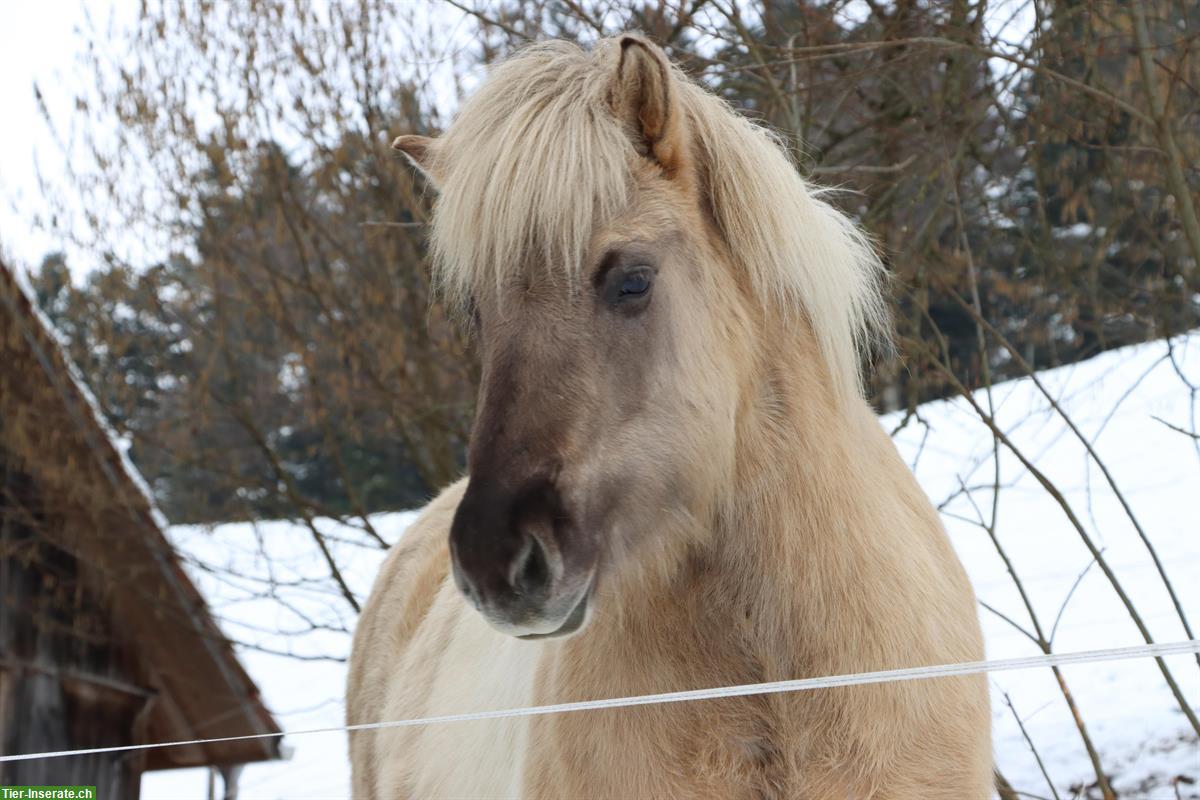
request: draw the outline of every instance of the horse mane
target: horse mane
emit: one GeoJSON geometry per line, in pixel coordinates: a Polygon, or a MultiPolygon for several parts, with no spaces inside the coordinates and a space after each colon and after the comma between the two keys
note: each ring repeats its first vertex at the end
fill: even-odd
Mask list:
{"type": "MultiPolygon", "coordinates": [[[[611,110],[609,94],[618,45],[603,39],[590,52],[562,40],[530,45],[499,64],[465,103],[442,140],[432,167],[440,188],[433,217],[431,241],[437,284],[452,307],[465,307],[479,286],[507,284],[537,259],[549,269],[563,270],[576,286],[593,231],[614,218],[632,199],[634,145],[611,110]]],[[[824,191],[808,184],[799,174],[778,136],[743,116],[672,66],[670,80],[678,108],[686,117],[700,184],[736,267],[745,271],[762,301],[808,321],[840,395],[853,396],[862,392],[860,366],[871,347],[888,343],[889,319],[882,293],[884,271],[870,242],[851,220],[823,199],[824,191]]]]}

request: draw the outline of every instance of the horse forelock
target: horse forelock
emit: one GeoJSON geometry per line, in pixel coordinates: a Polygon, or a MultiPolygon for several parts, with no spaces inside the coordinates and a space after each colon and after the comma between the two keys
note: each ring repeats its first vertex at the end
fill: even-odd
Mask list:
{"type": "Polygon", "coordinates": [[[497,289],[535,266],[554,269],[574,281],[583,265],[591,236],[628,203],[631,178],[627,158],[630,145],[609,113],[597,61],[604,57],[558,41],[531,46],[497,66],[477,92],[468,99],[441,142],[443,170],[433,220],[433,254],[439,285],[453,305],[462,308],[472,294],[497,289]]]}
{"type": "MultiPolygon", "coordinates": [[[[606,39],[589,51],[562,41],[531,45],[498,65],[464,105],[441,142],[439,193],[432,225],[432,249],[438,285],[451,306],[465,309],[476,292],[497,291],[535,267],[547,269],[575,285],[586,264],[592,238],[632,203],[638,152],[612,110],[612,78],[619,49],[606,39]]],[[[862,357],[874,346],[888,343],[888,317],[883,297],[883,270],[871,243],[855,224],[801,177],[779,139],[673,68],[669,77],[676,110],[684,116],[695,175],[734,267],[747,275],[765,307],[777,308],[810,326],[840,396],[860,394],[862,357]]]]}

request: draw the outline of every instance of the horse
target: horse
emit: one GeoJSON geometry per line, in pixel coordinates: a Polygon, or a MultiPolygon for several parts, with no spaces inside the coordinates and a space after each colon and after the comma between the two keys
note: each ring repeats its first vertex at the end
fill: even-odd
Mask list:
{"type": "MultiPolygon", "coordinates": [[[[365,723],[983,659],[974,592],[935,512],[864,397],[862,366],[889,330],[883,267],[868,238],[798,173],[780,139],[692,80],[641,34],[624,34],[587,48],[559,41],[532,44],[495,66],[440,137],[401,135],[394,143],[436,191],[428,236],[439,297],[460,318],[480,356],[480,386],[464,477],[432,500],[387,556],[358,622],[349,665],[347,723],[365,723]]],[[[985,677],[974,675],[524,717],[351,731],[352,793],[359,800],[407,798],[985,798],[992,784],[989,695],[985,677]]]]}

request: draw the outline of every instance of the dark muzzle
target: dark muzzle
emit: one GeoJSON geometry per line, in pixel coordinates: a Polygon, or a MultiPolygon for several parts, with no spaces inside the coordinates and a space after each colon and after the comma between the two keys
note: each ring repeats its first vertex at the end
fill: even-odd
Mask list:
{"type": "Polygon", "coordinates": [[[455,582],[469,602],[499,631],[524,638],[564,635],[578,629],[585,622],[592,567],[589,543],[581,539],[554,483],[546,478],[531,479],[513,488],[484,476],[473,476],[452,522],[450,541],[455,582]]]}

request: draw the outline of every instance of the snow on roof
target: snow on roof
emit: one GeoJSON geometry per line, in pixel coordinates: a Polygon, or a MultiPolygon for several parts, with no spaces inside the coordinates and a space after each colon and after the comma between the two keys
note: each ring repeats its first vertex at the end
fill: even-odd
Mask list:
{"type": "Polygon", "coordinates": [[[66,374],[78,393],[84,400],[96,423],[117,455],[126,478],[140,493],[148,505],[152,519],[164,531],[169,525],[169,521],[160,510],[148,484],[129,456],[131,441],[119,435],[109,422],[97,399],[70,355],[66,338],[43,312],[36,301],[36,294],[22,270],[9,268],[8,271],[39,323],[58,349],[62,361],[66,368],[66,374]]]}

